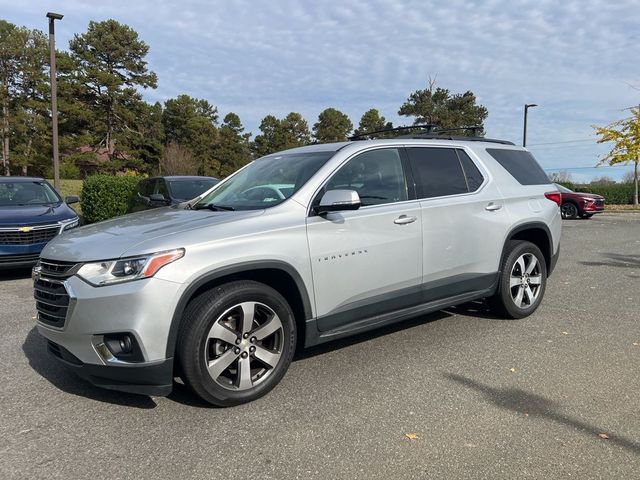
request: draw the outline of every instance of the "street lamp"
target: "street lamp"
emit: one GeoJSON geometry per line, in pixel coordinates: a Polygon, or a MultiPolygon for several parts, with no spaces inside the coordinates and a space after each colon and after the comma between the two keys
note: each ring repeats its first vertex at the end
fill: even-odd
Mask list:
{"type": "Polygon", "coordinates": [[[524,107],[524,118],[523,139],[523,147],[526,147],[527,131],[527,125],[528,109],[531,108],[538,106],[537,104],[525,104],[524,107]]]}
{"type": "Polygon", "coordinates": [[[45,15],[49,20],[49,35],[50,57],[51,98],[52,110],[52,128],[53,152],[54,188],[58,191],[60,190],[59,167],[58,138],[57,86],[56,79],[55,29],[54,24],[55,20],[61,20],[64,15],[56,13],[49,12],[45,15]]]}

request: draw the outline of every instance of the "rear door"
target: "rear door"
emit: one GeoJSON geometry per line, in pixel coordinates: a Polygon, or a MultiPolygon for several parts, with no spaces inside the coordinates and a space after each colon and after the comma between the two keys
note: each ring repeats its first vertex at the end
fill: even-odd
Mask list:
{"type": "Polygon", "coordinates": [[[416,189],[422,211],[423,229],[423,280],[425,292],[425,302],[491,287],[496,278],[504,239],[509,227],[509,218],[500,193],[488,173],[477,159],[472,159],[473,152],[460,148],[426,146],[412,146],[406,148],[416,185],[416,189]]]}
{"type": "Polygon", "coordinates": [[[356,155],[339,168],[316,196],[314,203],[318,203],[324,191],[339,189],[356,190],[361,197],[362,205],[359,210],[334,212],[321,216],[311,214],[307,220],[307,231],[313,278],[319,329],[325,332],[376,315],[419,303],[419,292],[422,279],[422,230],[419,202],[409,197],[404,165],[399,148],[378,148],[356,155]]]}

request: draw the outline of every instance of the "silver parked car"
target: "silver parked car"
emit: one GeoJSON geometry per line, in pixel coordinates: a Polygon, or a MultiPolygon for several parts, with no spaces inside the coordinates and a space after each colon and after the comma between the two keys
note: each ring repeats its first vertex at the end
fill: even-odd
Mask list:
{"type": "Polygon", "coordinates": [[[485,297],[506,318],[522,318],[534,312],[542,300],[547,281],[558,258],[561,229],[560,195],[529,152],[508,142],[476,138],[437,138],[419,137],[309,145],[257,159],[192,202],[124,216],[62,234],[47,245],[33,273],[39,332],[48,340],[48,351],[95,385],[116,390],[162,396],[170,392],[176,375],[203,399],[215,405],[229,406],[251,401],[267,393],[281,380],[291,362],[297,342],[309,346],[369,330],[450,306],[485,297]]]}

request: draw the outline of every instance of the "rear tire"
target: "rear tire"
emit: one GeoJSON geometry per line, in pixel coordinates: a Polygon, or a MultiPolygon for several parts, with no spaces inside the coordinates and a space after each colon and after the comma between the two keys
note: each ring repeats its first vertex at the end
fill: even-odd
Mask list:
{"type": "Polygon", "coordinates": [[[213,288],[201,294],[190,302],[185,311],[178,337],[177,354],[185,384],[204,400],[214,405],[224,407],[237,405],[255,400],[266,394],[277,385],[286,372],[292,360],[296,342],[296,326],[294,316],[287,302],[277,291],[266,285],[253,281],[236,281],[213,288]]]}
{"type": "Polygon", "coordinates": [[[545,260],[539,248],[531,242],[523,241],[509,241],[501,267],[499,289],[495,296],[491,297],[488,302],[495,312],[507,318],[514,319],[524,318],[532,314],[540,304],[545,292],[547,277],[547,270],[545,260]]]}

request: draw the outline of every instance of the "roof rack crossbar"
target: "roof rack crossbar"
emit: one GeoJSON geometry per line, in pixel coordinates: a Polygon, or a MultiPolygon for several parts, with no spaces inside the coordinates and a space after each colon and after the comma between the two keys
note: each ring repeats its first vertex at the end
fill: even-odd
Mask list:
{"type": "Polygon", "coordinates": [[[399,131],[414,130],[419,129],[426,130],[426,134],[436,130],[438,125],[432,124],[422,124],[420,125],[406,126],[390,128],[371,132],[367,132],[349,137],[348,139],[352,141],[364,139],[372,135],[399,131]]]}

